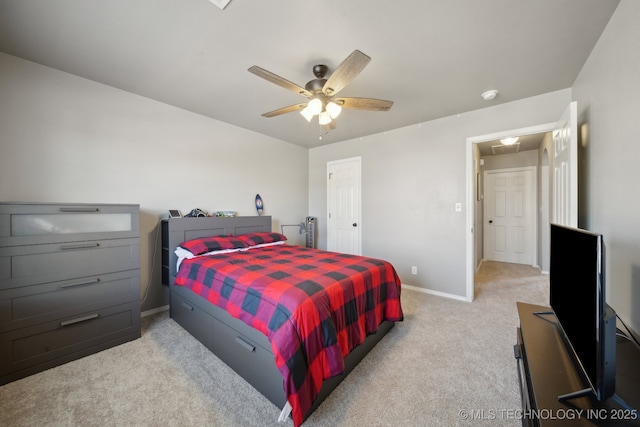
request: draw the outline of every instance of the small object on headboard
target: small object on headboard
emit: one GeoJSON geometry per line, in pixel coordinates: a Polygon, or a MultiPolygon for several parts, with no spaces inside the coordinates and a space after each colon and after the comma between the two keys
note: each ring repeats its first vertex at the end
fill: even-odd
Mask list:
{"type": "Polygon", "coordinates": [[[258,215],[263,215],[263,202],[261,196],[258,194],[257,193],[255,200],[256,207],[258,215]]]}
{"type": "Polygon", "coordinates": [[[194,208],[194,209],[189,212],[189,213],[184,216],[186,217],[206,217],[208,216],[207,212],[203,210],[198,208],[194,208]]]}

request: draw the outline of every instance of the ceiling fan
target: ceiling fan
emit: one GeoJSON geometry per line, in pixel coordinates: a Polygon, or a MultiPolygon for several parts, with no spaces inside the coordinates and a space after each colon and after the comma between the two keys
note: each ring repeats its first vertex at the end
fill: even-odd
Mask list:
{"type": "Polygon", "coordinates": [[[294,111],[298,111],[310,122],[313,117],[318,115],[319,124],[327,131],[335,128],[335,118],[339,115],[342,108],[375,111],[388,111],[393,105],[392,101],[368,98],[336,97],[339,91],[345,88],[364,68],[370,62],[371,58],[358,50],[354,50],[326,79],[328,71],[327,65],[315,65],[312,72],[316,78],[308,82],[304,88],[258,66],[249,67],[248,71],[270,82],[308,98],[308,102],[292,105],[262,114],[265,117],[274,117],[294,111]]]}

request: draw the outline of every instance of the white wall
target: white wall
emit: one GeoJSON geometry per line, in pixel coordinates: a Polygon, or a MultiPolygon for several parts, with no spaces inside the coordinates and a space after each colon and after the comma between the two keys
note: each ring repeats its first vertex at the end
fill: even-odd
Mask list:
{"type": "Polygon", "coordinates": [[[637,163],[640,158],[640,130],[638,121],[640,110],[640,15],[640,2],[633,0],[622,0],[575,82],[573,88],[573,98],[577,101],[582,129],[582,137],[580,155],[580,205],[579,226],[603,233],[606,247],[606,277],[607,301],[629,326],[640,333],[640,198],[637,193],[640,180],[640,168],[637,163]]]}
{"type": "Polygon", "coordinates": [[[309,214],[319,218],[318,247],[326,247],[327,202],[326,197],[326,165],[328,161],[357,156],[362,156],[362,246],[364,255],[387,259],[394,264],[404,284],[463,298],[466,292],[466,190],[466,138],[498,132],[544,124],[556,121],[570,102],[570,88],[560,91],[445,118],[361,138],[311,149],[309,153],[309,214]],[[463,212],[455,212],[454,207],[457,202],[463,203],[463,212]],[[418,275],[410,275],[411,266],[418,266],[418,275]]]}
{"type": "MultiPolygon", "coordinates": [[[[306,149],[120,90],[0,53],[0,201],[33,202],[126,203],[141,204],[141,275],[143,296],[151,279],[151,286],[143,310],[168,304],[165,287],[161,286],[159,241],[156,237],[159,218],[170,208],[178,208],[184,213],[196,207],[208,210],[235,210],[241,215],[256,215],[254,197],[258,192],[264,200],[265,214],[273,216],[273,229],[280,232],[282,224],[298,224],[307,214],[307,182],[308,158],[306,149]]],[[[301,243],[296,229],[285,229],[295,243],[301,243]]]]}

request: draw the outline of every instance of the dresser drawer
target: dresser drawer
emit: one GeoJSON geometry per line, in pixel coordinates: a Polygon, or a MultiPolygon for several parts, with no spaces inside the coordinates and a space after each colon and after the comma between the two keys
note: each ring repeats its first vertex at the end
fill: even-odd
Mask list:
{"type": "Polygon", "coordinates": [[[80,278],[69,280],[0,291],[0,332],[21,328],[52,320],[69,316],[103,307],[140,300],[140,277],[139,270],[130,270],[122,272],[80,278]]]}
{"type": "Polygon", "coordinates": [[[76,242],[57,244],[49,244],[0,248],[0,290],[51,282],[92,275],[109,273],[126,270],[138,269],[140,260],[139,238],[122,239],[76,242]]]}
{"type": "Polygon", "coordinates": [[[123,342],[140,337],[140,302],[134,302],[93,311],[89,311],[70,317],[0,334],[0,378],[4,375],[26,369],[32,369],[29,373],[72,360],[95,351],[100,348],[106,348],[119,342],[123,342]]]}
{"type": "Polygon", "coordinates": [[[36,203],[14,204],[0,203],[0,247],[87,240],[97,240],[107,238],[123,238],[139,236],[139,205],[74,204],[40,204],[36,203]]]}

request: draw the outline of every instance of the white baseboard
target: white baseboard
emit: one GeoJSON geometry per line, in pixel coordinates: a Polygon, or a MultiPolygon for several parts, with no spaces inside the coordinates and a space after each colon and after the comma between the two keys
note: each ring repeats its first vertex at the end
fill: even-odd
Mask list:
{"type": "Polygon", "coordinates": [[[155,308],[141,312],[141,318],[149,316],[155,314],[165,311],[169,310],[169,305],[159,307],[155,308]]]}
{"type": "Polygon", "coordinates": [[[469,302],[466,297],[448,293],[437,291],[427,289],[410,285],[401,284],[403,290],[405,288],[412,290],[423,293],[437,296],[442,297],[453,299],[466,302],[469,302]]]}

